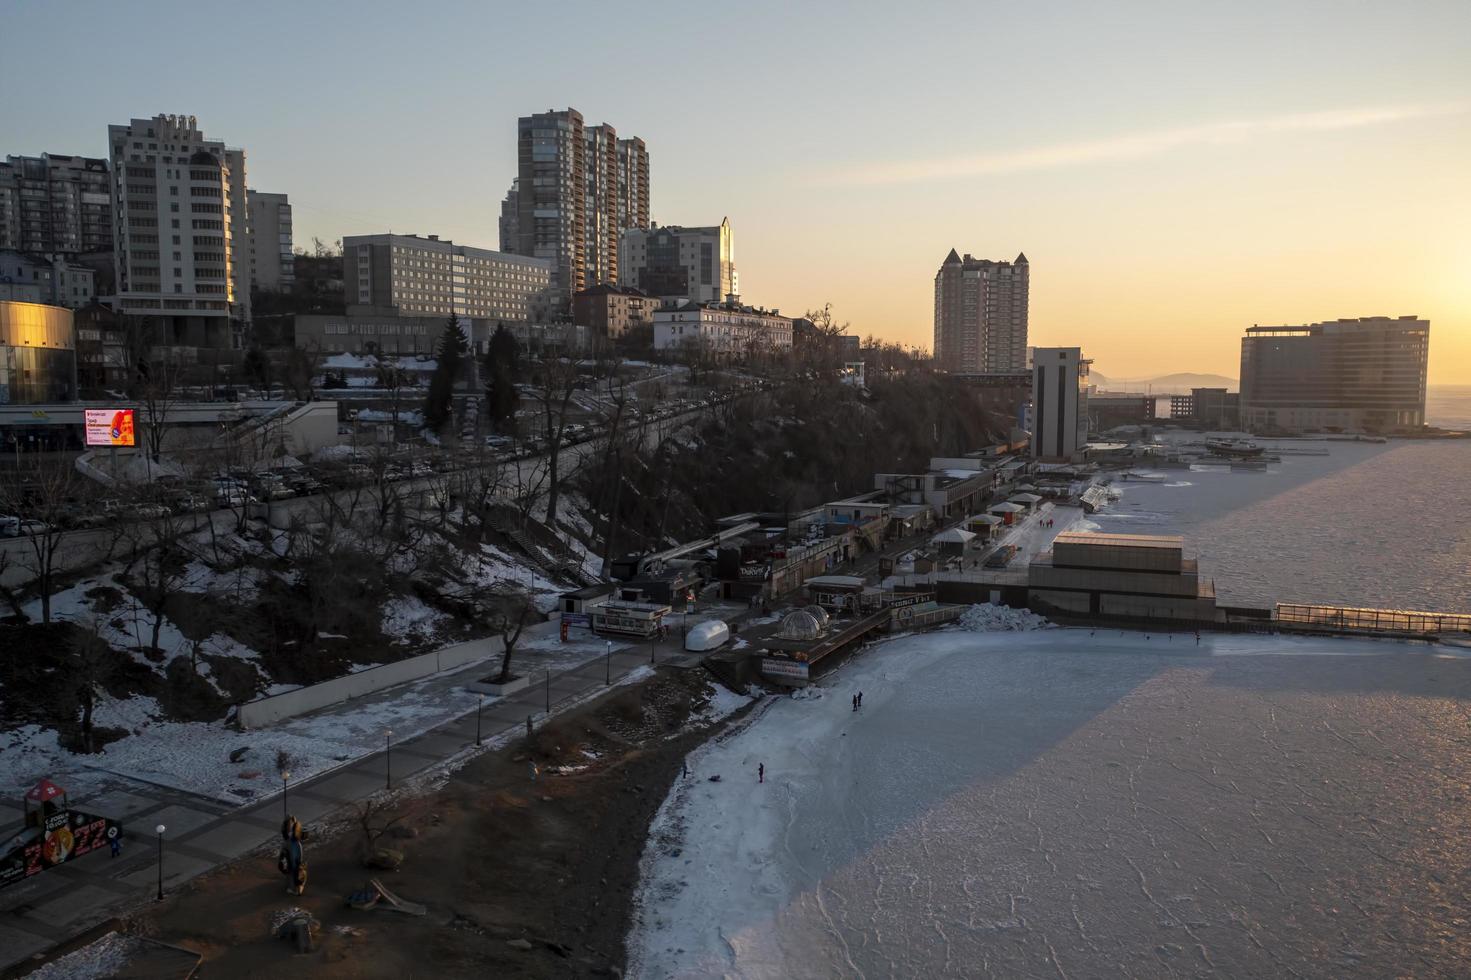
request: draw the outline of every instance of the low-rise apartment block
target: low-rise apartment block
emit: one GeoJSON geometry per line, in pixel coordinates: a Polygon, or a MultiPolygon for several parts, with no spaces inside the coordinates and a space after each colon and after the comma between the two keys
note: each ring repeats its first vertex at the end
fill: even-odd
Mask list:
{"type": "Polygon", "coordinates": [[[343,238],[345,296],[349,311],[411,316],[461,316],[525,322],[535,318],[535,305],[551,283],[552,266],[550,260],[465,246],[431,236],[379,234],[343,238]]]}
{"type": "Polygon", "coordinates": [[[779,311],[769,311],[736,303],[699,303],[689,302],[677,307],[663,308],[653,313],[655,349],[696,349],[724,355],[736,355],[764,350],[790,350],[793,342],[792,318],[780,316],[779,311]]]}

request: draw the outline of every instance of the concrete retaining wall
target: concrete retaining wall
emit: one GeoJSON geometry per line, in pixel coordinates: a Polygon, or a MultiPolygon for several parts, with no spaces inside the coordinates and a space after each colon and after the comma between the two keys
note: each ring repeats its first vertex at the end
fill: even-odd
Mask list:
{"type": "Polygon", "coordinates": [[[472,662],[500,655],[503,646],[498,636],[456,644],[428,653],[372,668],[287,692],[254,700],[240,705],[237,710],[236,720],[242,729],[260,728],[282,720],[370,694],[404,683],[463,666],[472,662]]]}

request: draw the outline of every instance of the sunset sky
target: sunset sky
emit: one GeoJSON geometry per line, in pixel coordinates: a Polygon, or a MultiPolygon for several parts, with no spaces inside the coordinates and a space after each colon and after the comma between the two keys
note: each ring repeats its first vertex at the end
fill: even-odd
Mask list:
{"type": "Polygon", "coordinates": [[[1031,342],[1080,346],[1113,378],[1183,371],[1238,374],[1239,336],[1252,323],[1295,323],[1349,316],[1418,314],[1432,321],[1430,382],[1471,384],[1471,2],[1071,3],[558,3],[396,3],[7,3],[0,73],[0,154],[106,154],[106,125],[165,111],[196,115],[206,135],[246,148],[250,186],[291,195],[298,242],[391,230],[498,248],[498,206],[514,174],[516,116],[569,105],[650,145],[654,219],[671,224],[733,223],[744,300],[794,313],[827,303],[858,332],[930,347],[933,275],[948,250],[1032,262],[1031,342]]]}

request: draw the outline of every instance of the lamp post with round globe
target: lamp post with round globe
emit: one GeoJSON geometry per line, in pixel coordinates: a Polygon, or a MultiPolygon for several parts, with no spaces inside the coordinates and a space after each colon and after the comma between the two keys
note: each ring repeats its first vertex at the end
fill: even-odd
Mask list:
{"type": "Polygon", "coordinates": [[[157,888],[156,901],[162,901],[163,897],[163,838],[166,828],[164,824],[161,823],[156,826],[156,831],[158,843],[158,865],[157,888]]]}

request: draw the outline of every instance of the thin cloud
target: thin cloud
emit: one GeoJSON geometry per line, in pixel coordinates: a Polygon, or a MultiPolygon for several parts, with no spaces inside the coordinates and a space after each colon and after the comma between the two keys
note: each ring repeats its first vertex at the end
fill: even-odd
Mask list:
{"type": "Polygon", "coordinates": [[[1390,124],[1409,120],[1459,115],[1471,111],[1471,104],[1448,104],[1358,108],[1230,121],[1017,150],[874,165],[854,168],[828,177],[826,182],[854,185],[876,185],[1015,173],[1087,164],[1138,159],[1185,147],[1233,144],[1271,135],[1344,130],[1390,124]]]}

